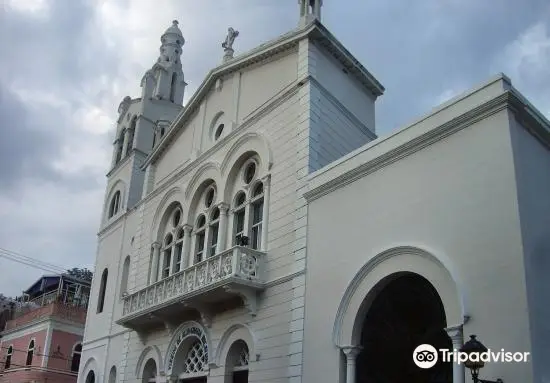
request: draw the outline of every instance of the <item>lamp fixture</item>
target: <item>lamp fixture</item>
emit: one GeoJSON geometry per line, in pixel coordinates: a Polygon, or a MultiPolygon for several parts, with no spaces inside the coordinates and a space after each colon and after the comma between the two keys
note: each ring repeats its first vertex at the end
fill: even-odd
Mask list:
{"type": "Polygon", "coordinates": [[[503,383],[503,380],[499,378],[496,381],[480,379],[479,376],[479,370],[484,367],[485,364],[480,357],[482,353],[489,351],[480,341],[476,339],[476,335],[470,335],[470,340],[465,343],[461,348],[460,351],[468,354],[468,357],[464,364],[470,370],[472,377],[473,383],[503,383]],[[472,357],[472,355],[476,355],[476,357],[472,357]]]}

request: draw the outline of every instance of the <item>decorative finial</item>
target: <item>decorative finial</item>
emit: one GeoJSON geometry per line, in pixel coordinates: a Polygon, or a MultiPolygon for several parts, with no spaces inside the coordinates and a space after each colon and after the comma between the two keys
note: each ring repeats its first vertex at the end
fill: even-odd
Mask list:
{"type": "Polygon", "coordinates": [[[233,58],[234,51],[232,47],[235,39],[239,34],[239,31],[236,30],[231,27],[229,27],[227,36],[225,40],[222,44],[225,53],[224,58],[224,62],[229,60],[233,58]]]}
{"type": "Polygon", "coordinates": [[[179,24],[177,20],[173,20],[173,25],[178,26],[178,24],[179,24]]]}

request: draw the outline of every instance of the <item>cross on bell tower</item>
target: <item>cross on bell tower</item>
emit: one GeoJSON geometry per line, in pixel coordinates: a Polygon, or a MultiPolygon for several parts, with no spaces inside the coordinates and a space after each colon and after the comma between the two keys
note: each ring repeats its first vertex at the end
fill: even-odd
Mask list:
{"type": "Polygon", "coordinates": [[[300,26],[303,26],[315,19],[321,21],[321,9],[323,0],[298,0],[300,7],[300,26]]]}

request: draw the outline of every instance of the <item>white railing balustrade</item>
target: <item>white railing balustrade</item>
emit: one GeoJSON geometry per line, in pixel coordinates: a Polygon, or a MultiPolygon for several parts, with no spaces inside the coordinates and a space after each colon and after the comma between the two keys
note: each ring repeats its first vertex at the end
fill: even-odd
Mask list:
{"type": "Polygon", "coordinates": [[[124,299],[123,316],[131,315],[153,308],[157,305],[166,303],[172,300],[180,301],[188,295],[196,295],[200,290],[208,288],[215,284],[223,285],[224,280],[235,282],[243,281],[245,285],[248,282],[259,284],[263,282],[261,278],[264,253],[247,247],[236,246],[229,249],[170,276],[127,296],[124,299]]]}

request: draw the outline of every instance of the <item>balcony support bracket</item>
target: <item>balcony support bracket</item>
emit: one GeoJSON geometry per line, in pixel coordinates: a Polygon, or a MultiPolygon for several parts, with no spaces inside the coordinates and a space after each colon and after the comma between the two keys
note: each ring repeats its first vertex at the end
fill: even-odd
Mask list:
{"type": "Polygon", "coordinates": [[[182,304],[186,307],[196,310],[199,314],[203,325],[208,328],[211,328],[212,324],[212,320],[213,314],[212,309],[207,305],[199,303],[192,303],[186,302],[182,304]]]}
{"type": "Polygon", "coordinates": [[[238,295],[242,298],[244,305],[252,316],[256,316],[258,307],[258,297],[257,292],[252,289],[234,286],[224,286],[224,288],[227,292],[238,295]]]}
{"type": "Polygon", "coordinates": [[[147,340],[147,333],[143,331],[141,331],[135,330],[142,345],[145,345],[147,340]]]}

